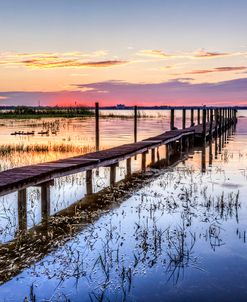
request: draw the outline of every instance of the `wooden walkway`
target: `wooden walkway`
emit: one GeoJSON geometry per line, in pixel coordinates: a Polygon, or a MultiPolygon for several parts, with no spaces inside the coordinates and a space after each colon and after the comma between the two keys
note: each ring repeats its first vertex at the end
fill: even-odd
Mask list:
{"type": "MultiPolygon", "coordinates": [[[[153,149],[161,145],[165,145],[190,136],[202,136],[203,132],[203,127],[201,123],[199,125],[188,128],[168,131],[160,135],[146,139],[136,143],[126,144],[109,149],[69,158],[55,161],[38,164],[15,168],[6,171],[0,172],[0,196],[2,196],[31,186],[38,185],[51,181],[55,178],[93,169],[99,167],[116,165],[119,161],[127,159],[139,154],[148,152],[148,150],[153,149]]],[[[206,123],[206,133],[208,134],[210,130],[210,123],[206,123]]],[[[213,121],[211,129],[215,130],[215,124],[213,121]]]]}

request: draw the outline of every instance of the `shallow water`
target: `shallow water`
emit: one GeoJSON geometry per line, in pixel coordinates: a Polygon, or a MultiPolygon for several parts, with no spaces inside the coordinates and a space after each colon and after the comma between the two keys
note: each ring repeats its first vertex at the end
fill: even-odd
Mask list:
{"type": "MultiPolygon", "coordinates": [[[[193,151],[188,159],[167,170],[154,171],[151,179],[141,188],[136,190],[121,202],[115,204],[112,210],[103,211],[95,221],[79,230],[67,241],[62,241],[58,247],[37,261],[30,261],[30,265],[12,279],[0,286],[0,301],[24,301],[25,296],[30,301],[34,301],[34,294],[37,301],[212,301],[246,301],[247,264],[246,241],[247,219],[247,206],[245,197],[247,193],[247,147],[246,118],[239,118],[236,133],[230,137],[221,154],[211,162],[208,147],[206,151],[206,171],[202,162],[204,152],[200,149],[193,151]]],[[[57,180],[52,192],[52,214],[85,196],[83,175],[78,175],[57,180]]],[[[17,207],[15,201],[16,197],[14,193],[4,199],[5,209],[1,211],[1,224],[18,227],[16,216],[17,207]]],[[[29,195],[29,214],[28,223],[30,228],[40,221],[39,210],[40,204],[38,188],[30,188],[33,194],[29,195]]],[[[107,185],[108,173],[105,168],[95,174],[94,191],[96,192],[107,185]]],[[[12,239],[16,231],[15,227],[2,238],[2,243],[12,239]]],[[[125,163],[121,163],[118,172],[118,180],[123,179],[125,163]]],[[[136,160],[136,171],[140,161],[136,160]]],[[[18,254],[17,257],[26,257],[18,254]]]]}

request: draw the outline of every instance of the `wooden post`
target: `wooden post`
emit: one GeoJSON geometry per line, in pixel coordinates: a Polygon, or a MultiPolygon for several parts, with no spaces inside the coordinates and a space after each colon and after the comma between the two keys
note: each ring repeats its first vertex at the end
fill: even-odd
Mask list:
{"type": "Polygon", "coordinates": [[[170,116],[170,130],[174,130],[174,118],[175,114],[174,109],[171,109],[170,116]]]}
{"type": "Polygon", "coordinates": [[[210,109],[206,109],[207,115],[207,122],[211,121],[210,120],[210,109]]]}
{"type": "Polygon", "coordinates": [[[160,160],[160,158],[159,147],[157,149],[157,162],[161,161],[160,160]]]}
{"type": "Polygon", "coordinates": [[[93,193],[93,186],[92,179],[93,177],[92,170],[87,170],[86,173],[86,195],[92,195],[93,193]]]}
{"type": "Polygon", "coordinates": [[[126,166],[127,174],[126,172],[127,177],[130,177],[132,172],[131,171],[131,158],[128,158],[126,162],[126,166]]]}
{"type": "Polygon", "coordinates": [[[151,149],[151,164],[153,165],[155,162],[155,149],[153,149],[155,148],[151,149]]]}
{"type": "Polygon", "coordinates": [[[194,124],[194,109],[191,109],[191,126],[195,125],[194,124]]]}
{"type": "Polygon", "coordinates": [[[24,231],[27,230],[27,193],[26,189],[22,189],[18,191],[18,219],[19,229],[20,231],[24,231]]]}
{"type": "Polygon", "coordinates": [[[203,142],[207,141],[206,140],[206,133],[207,135],[206,130],[206,109],[205,107],[202,111],[204,112],[202,112],[203,114],[203,142]]]}
{"type": "Polygon", "coordinates": [[[95,129],[96,145],[96,151],[99,151],[99,104],[97,101],[95,104],[95,129]]]}
{"type": "Polygon", "coordinates": [[[186,111],[185,107],[182,111],[182,129],[185,129],[186,127],[186,111]]]}
{"type": "Polygon", "coordinates": [[[146,152],[142,153],[142,171],[145,172],[146,170],[146,152]]]}
{"type": "Polygon", "coordinates": [[[49,215],[50,217],[50,184],[48,183],[44,183],[42,184],[41,185],[41,210],[42,218],[43,222],[45,219],[47,222],[49,215]]]}
{"type": "Polygon", "coordinates": [[[114,164],[110,166],[110,186],[114,186],[114,185],[116,181],[116,164],[114,164]]]}
{"type": "Polygon", "coordinates": [[[213,109],[210,109],[210,125],[209,134],[210,140],[212,140],[213,126],[213,109]]]}
{"type": "Polygon", "coordinates": [[[218,150],[218,130],[219,120],[218,109],[215,109],[215,133],[214,131],[215,137],[215,158],[217,158],[218,150]]]}
{"type": "Polygon", "coordinates": [[[134,106],[134,142],[137,142],[137,106],[134,106]]]}
{"type": "Polygon", "coordinates": [[[197,113],[197,123],[200,124],[200,108],[198,108],[197,113]]]}
{"type": "Polygon", "coordinates": [[[165,145],[166,147],[166,163],[168,167],[170,164],[170,144],[169,143],[165,145]]]}

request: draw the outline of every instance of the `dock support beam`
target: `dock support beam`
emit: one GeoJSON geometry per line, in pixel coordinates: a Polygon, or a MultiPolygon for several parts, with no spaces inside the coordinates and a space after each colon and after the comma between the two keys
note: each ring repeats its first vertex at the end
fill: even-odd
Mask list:
{"type": "Polygon", "coordinates": [[[23,189],[18,191],[18,215],[19,231],[23,231],[27,230],[27,190],[25,189],[23,189]]]}
{"type": "Polygon", "coordinates": [[[97,101],[95,104],[95,130],[96,146],[96,151],[99,151],[99,104],[97,101]]]}

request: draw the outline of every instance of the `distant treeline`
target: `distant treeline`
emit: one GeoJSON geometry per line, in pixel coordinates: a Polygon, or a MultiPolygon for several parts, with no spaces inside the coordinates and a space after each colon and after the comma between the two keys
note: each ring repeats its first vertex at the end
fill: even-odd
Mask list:
{"type": "Polygon", "coordinates": [[[59,117],[70,118],[77,117],[81,117],[92,116],[95,114],[92,110],[85,108],[80,107],[80,108],[73,107],[69,108],[68,107],[64,108],[52,107],[40,107],[42,108],[37,107],[17,106],[17,107],[7,110],[1,110],[0,113],[0,118],[5,118],[9,119],[16,118],[14,119],[28,118],[59,117]]]}

